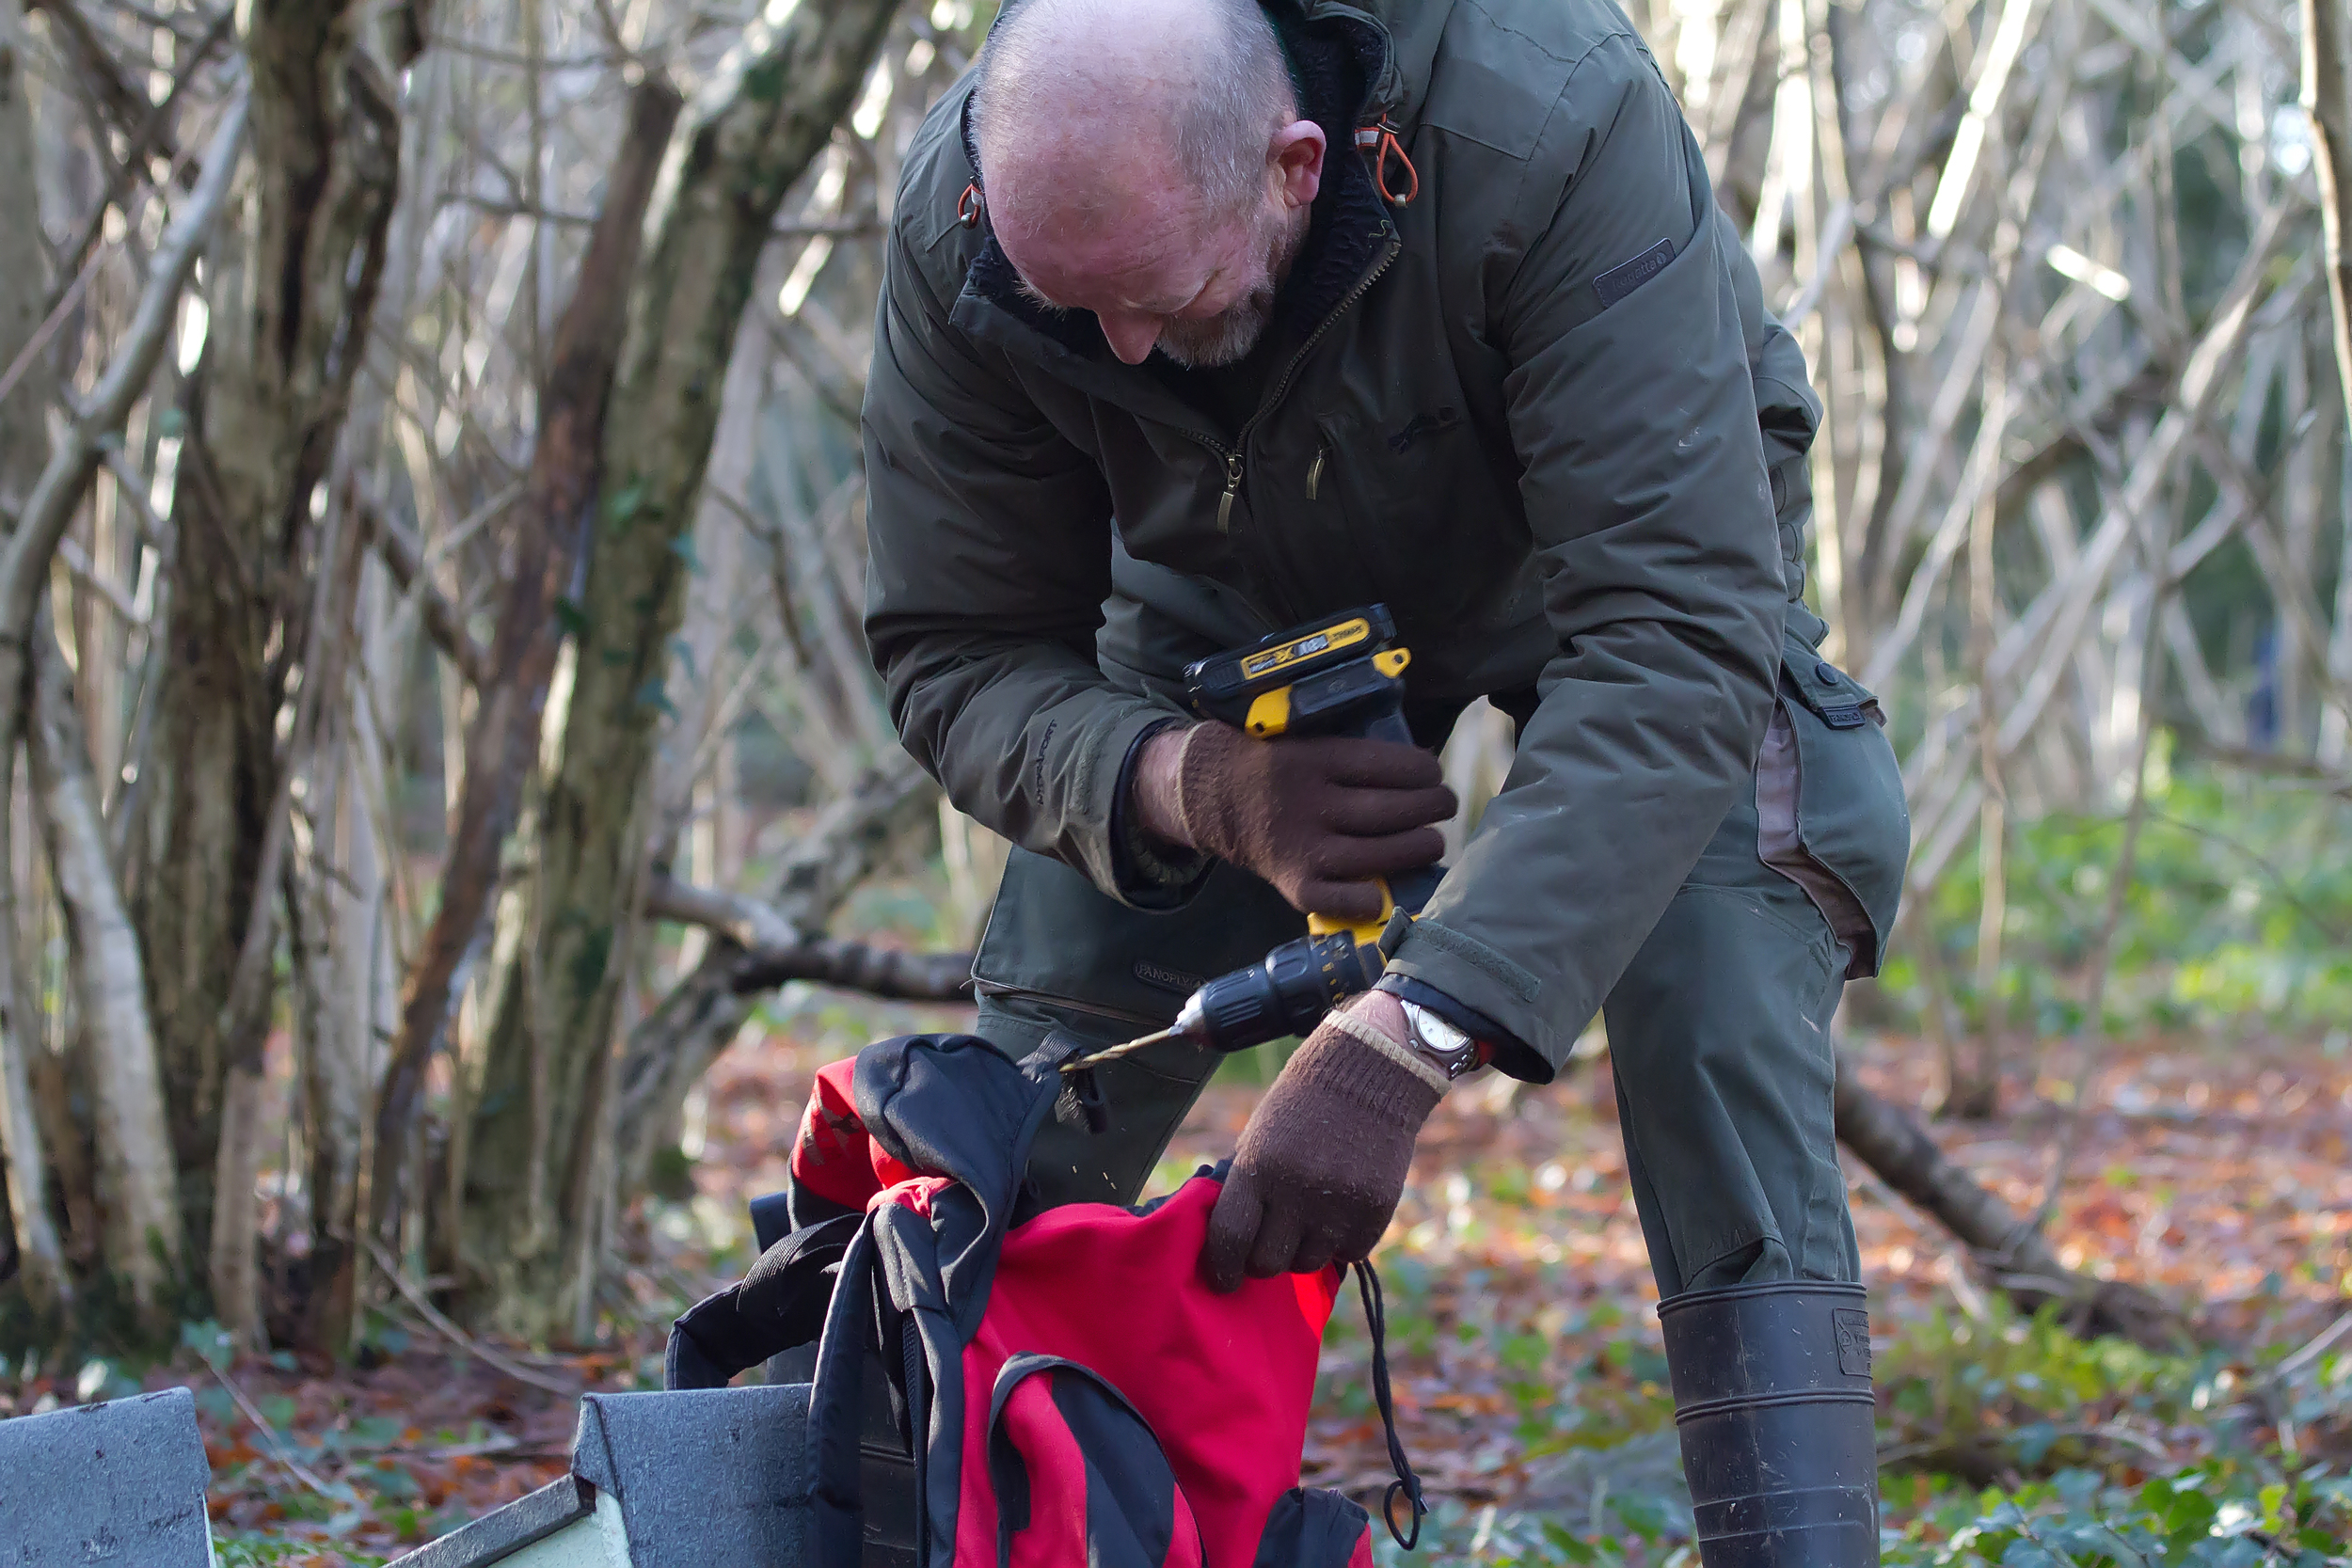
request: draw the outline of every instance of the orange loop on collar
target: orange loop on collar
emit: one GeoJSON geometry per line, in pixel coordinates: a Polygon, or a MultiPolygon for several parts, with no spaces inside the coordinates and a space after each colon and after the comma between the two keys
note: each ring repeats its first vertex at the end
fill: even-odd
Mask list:
{"type": "Polygon", "coordinates": [[[967,229],[977,228],[984,206],[984,198],[976,182],[967,184],[959,198],[957,205],[957,217],[961,226],[967,229]]]}
{"type": "Polygon", "coordinates": [[[1420,181],[1417,169],[1406,153],[1392,122],[1383,119],[1379,123],[1358,128],[1355,134],[1356,146],[1372,159],[1377,190],[1384,200],[1397,207],[1408,206],[1419,195],[1420,181]],[[1390,166],[1391,159],[1402,167],[1405,183],[1401,193],[1390,187],[1390,166]]]}

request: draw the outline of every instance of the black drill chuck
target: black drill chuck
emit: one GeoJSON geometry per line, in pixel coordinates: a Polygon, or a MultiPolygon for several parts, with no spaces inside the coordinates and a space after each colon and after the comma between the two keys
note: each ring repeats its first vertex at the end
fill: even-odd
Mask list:
{"type": "Polygon", "coordinates": [[[1262,963],[1232,971],[1208,981],[1188,999],[1172,1031],[1199,1045],[1224,1053],[1247,1050],[1277,1038],[1310,1033],[1331,1007],[1371,988],[1380,976],[1384,961],[1376,947],[1359,944],[1352,934],[1343,931],[1295,939],[1273,949],[1262,963]]]}

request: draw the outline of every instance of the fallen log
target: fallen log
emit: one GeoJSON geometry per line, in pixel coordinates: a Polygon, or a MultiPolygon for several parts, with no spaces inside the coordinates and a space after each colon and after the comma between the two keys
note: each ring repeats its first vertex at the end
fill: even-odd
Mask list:
{"type": "Polygon", "coordinates": [[[2138,1285],[2092,1277],[2066,1267],[2034,1223],[1976,1180],[1965,1168],[1945,1156],[1916,1117],[1861,1085],[1841,1052],[1835,1089],[1836,1132],[1840,1143],[1895,1192],[1943,1226],[1969,1248],[1973,1260],[2015,1307],[2029,1314],[2055,1305],[2068,1329],[2081,1337],[2117,1336],[2154,1351],[2180,1351],[2197,1342],[2188,1320],[2178,1308],[2138,1285]]]}

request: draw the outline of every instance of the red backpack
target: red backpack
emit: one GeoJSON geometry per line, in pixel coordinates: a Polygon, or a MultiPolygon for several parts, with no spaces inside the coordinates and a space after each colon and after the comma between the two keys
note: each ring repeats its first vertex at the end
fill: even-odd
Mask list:
{"type": "MultiPolygon", "coordinates": [[[[1021,1180],[1030,1142],[1056,1106],[1069,1044],[1054,1039],[1018,1066],[972,1036],[929,1036],[886,1040],[821,1071],[803,1120],[785,1201],[792,1227],[739,1283],[698,1305],[673,1326],[668,1383],[709,1387],[764,1358],[814,1376],[808,1438],[815,1513],[812,1568],[856,1568],[861,1559],[912,1568],[1371,1568],[1370,1517],[1343,1495],[1297,1483],[1320,1340],[1342,1282],[1341,1270],[1249,1281],[1229,1296],[1210,1291],[1196,1265],[1221,1177],[1205,1169],[1168,1197],[1138,1209],[1087,1203],[1039,1210],[1021,1180]]],[[[1397,1476],[1385,1499],[1391,1531],[1409,1550],[1425,1508],[1391,1420],[1377,1276],[1356,1265],[1374,1342],[1373,1380],[1397,1476]]]]}

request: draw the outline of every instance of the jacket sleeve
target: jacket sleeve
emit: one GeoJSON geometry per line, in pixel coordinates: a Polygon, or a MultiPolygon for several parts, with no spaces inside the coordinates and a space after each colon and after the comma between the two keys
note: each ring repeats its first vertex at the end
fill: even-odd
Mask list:
{"type": "Polygon", "coordinates": [[[1120,888],[1111,824],[1122,764],[1135,741],[1170,710],[1114,689],[1098,669],[1093,643],[1110,585],[1110,502],[1095,464],[1048,421],[1001,358],[956,328],[911,252],[903,224],[890,234],[862,423],[868,490],[867,639],[902,744],[961,810],[1024,847],[1067,862],[1119,898],[1146,891],[1120,888]]]}
{"type": "Polygon", "coordinates": [[[1776,524],[1732,267],[1701,156],[1671,96],[1634,39],[1605,40],[1578,67],[1544,135],[1556,166],[1574,167],[1527,228],[1535,232],[1493,317],[1509,362],[1508,412],[1554,646],[1503,788],[1420,920],[1402,936],[1391,967],[1494,1020],[1533,1052],[1505,1052],[1500,1065],[1516,1075],[1548,1080],[1627,965],[1750,778],[1774,692],[1785,595],[1776,524]]]}

